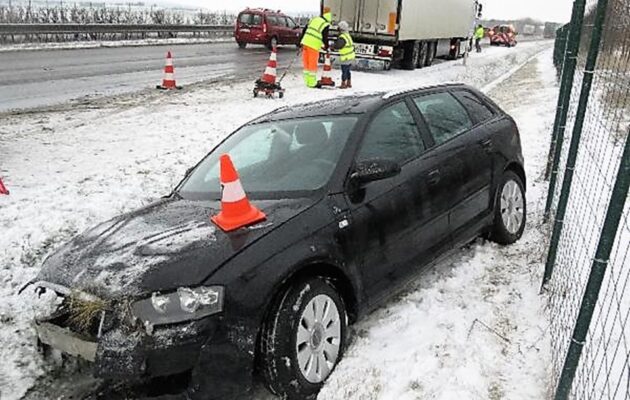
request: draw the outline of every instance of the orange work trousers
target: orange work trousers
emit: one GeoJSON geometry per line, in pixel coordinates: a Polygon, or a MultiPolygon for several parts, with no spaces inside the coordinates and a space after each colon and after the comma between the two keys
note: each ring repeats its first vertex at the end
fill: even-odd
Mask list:
{"type": "Polygon", "coordinates": [[[305,83],[309,88],[313,88],[317,86],[317,76],[319,55],[319,51],[311,48],[307,46],[303,46],[302,49],[303,67],[304,79],[305,83]]]}

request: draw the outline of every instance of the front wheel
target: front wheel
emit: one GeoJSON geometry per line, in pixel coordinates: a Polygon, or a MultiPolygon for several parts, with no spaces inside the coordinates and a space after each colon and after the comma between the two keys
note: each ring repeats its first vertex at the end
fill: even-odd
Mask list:
{"type": "Polygon", "coordinates": [[[526,202],[524,186],[520,177],[515,173],[511,171],[506,171],[501,182],[497,193],[494,214],[494,219],[490,239],[500,244],[506,245],[514,243],[522,236],[526,222],[526,202]]]}
{"type": "Polygon", "coordinates": [[[245,49],[247,47],[247,43],[245,42],[238,41],[237,43],[239,48],[241,49],[245,49]]]}
{"type": "Polygon", "coordinates": [[[347,322],[347,316],[343,301],[333,286],[322,277],[314,277],[299,282],[288,289],[275,305],[262,329],[259,350],[260,368],[267,385],[272,392],[291,400],[314,398],[344,353],[347,322]]]}

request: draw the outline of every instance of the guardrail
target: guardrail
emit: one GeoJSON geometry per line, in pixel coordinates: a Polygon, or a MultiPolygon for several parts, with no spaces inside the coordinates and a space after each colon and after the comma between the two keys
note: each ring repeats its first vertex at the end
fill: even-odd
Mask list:
{"type": "Polygon", "coordinates": [[[29,41],[34,38],[47,41],[51,39],[49,35],[61,36],[66,40],[75,40],[79,37],[86,37],[90,39],[99,39],[106,35],[120,35],[124,37],[138,35],[143,38],[155,35],[160,38],[169,37],[175,37],[179,34],[189,34],[194,37],[201,36],[230,36],[235,28],[231,25],[184,25],[162,24],[143,24],[139,25],[127,24],[73,24],[0,24],[0,42],[9,40],[14,41],[29,41]],[[72,35],[70,38],[65,35],[72,35]]]}

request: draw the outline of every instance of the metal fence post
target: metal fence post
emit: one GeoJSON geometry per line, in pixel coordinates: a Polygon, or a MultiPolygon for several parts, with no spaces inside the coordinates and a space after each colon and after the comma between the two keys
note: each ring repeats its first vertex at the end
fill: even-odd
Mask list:
{"type": "MultiPolygon", "coordinates": [[[[630,187],[630,133],[626,139],[624,150],[602,230],[595,257],[592,264],[589,277],[564,365],[555,396],[555,400],[564,400],[568,398],[586,339],[600,291],[623,212],[630,187]]],[[[607,3],[607,0],[600,0],[600,3],[607,3]]]]}
{"type": "MultiPolygon", "coordinates": [[[[578,150],[591,91],[594,72],[597,62],[608,0],[599,0],[588,54],[582,84],[575,122],[570,144],[561,192],[555,219],[554,226],[546,263],[542,286],[544,288],[551,278],[556,260],[558,246],[569,197],[578,150]]],[[[559,160],[559,149],[561,145],[560,141],[565,127],[561,126],[558,135],[558,145],[554,159],[554,170],[552,174],[552,183],[557,175],[557,157],[559,160]]],[[[550,199],[553,195],[553,187],[550,181],[550,188],[547,203],[550,208],[550,199]]],[[[576,63],[578,54],[572,62],[576,63]]],[[[583,14],[580,23],[583,23],[583,14]]],[[[568,107],[564,107],[565,113],[568,107]]],[[[566,124],[566,114],[564,122],[566,124]]]]}
{"type": "Polygon", "coordinates": [[[560,93],[558,98],[556,118],[554,124],[550,149],[550,157],[553,152],[553,162],[548,165],[548,171],[551,171],[550,181],[544,215],[544,221],[548,220],[556,185],[558,164],[561,156],[565,130],[568,113],[568,107],[571,97],[573,84],[579,51],[579,47],[585,11],[585,6],[586,0],[575,0],[573,6],[571,21],[568,34],[568,39],[563,66],[560,93]]]}

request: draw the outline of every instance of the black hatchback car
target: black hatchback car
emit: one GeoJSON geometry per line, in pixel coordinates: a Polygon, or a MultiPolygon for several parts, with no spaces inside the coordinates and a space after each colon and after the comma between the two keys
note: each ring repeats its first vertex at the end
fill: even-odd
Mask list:
{"type": "Polygon", "coordinates": [[[361,95],[283,108],[249,122],[224,140],[188,173],[172,194],[140,210],[122,215],[79,235],[46,260],[34,286],[42,298],[54,303],[49,314],[34,321],[42,345],[89,360],[96,377],[149,385],[149,392],[161,386],[170,393],[181,391],[188,397],[231,399],[246,393],[255,377],[261,377],[271,391],[291,399],[313,398],[344,353],[348,325],[370,311],[428,265],[482,234],[501,244],[511,244],[522,235],[526,220],[525,178],[519,133],[514,121],[484,95],[464,85],[448,85],[400,93],[361,95]],[[251,202],[266,214],[267,220],[226,233],[209,221],[220,209],[219,157],[226,152],[230,155],[251,202]]]}

